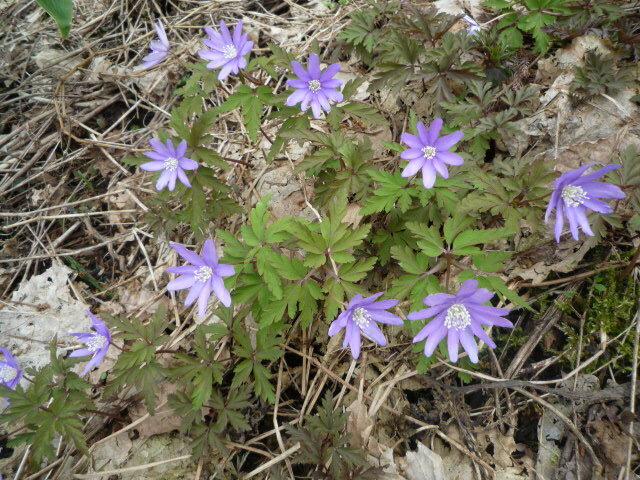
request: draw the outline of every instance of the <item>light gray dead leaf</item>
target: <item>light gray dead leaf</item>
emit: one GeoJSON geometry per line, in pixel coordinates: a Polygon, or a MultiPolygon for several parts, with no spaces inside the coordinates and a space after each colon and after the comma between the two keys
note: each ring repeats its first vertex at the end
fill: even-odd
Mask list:
{"type": "Polygon", "coordinates": [[[407,480],[448,480],[449,478],[445,472],[445,470],[442,457],[427,447],[422,443],[418,443],[418,447],[416,451],[408,451],[404,459],[404,474],[407,480]]]}
{"type": "Polygon", "coordinates": [[[368,443],[368,439],[370,435],[374,425],[373,419],[370,418],[367,406],[360,399],[356,399],[346,410],[350,413],[347,423],[347,430],[352,440],[352,444],[359,448],[363,448],[368,443]]]}

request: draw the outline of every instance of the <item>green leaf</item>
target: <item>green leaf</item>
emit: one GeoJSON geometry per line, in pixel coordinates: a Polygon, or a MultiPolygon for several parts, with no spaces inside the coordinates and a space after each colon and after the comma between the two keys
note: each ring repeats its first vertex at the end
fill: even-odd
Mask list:
{"type": "Polygon", "coordinates": [[[263,108],[263,103],[264,99],[270,99],[264,89],[269,87],[260,87],[257,91],[246,85],[240,85],[235,93],[229,96],[223,104],[213,109],[214,113],[219,113],[226,112],[238,107],[241,107],[244,122],[250,139],[254,142],[256,142],[263,108]]]}
{"type": "Polygon", "coordinates": [[[428,266],[428,256],[422,253],[417,253],[407,246],[395,245],[391,247],[391,256],[398,262],[405,272],[416,275],[424,274],[428,266]]]}
{"type": "Polygon", "coordinates": [[[453,243],[453,253],[464,254],[466,253],[460,253],[464,247],[468,247],[474,245],[482,245],[495,242],[496,240],[507,237],[515,233],[506,228],[498,228],[500,229],[468,230],[464,231],[457,235],[453,243]]]}
{"type": "Polygon", "coordinates": [[[489,283],[483,286],[488,287],[500,293],[514,304],[525,308],[529,310],[533,311],[533,308],[521,297],[513,290],[509,289],[503,280],[498,277],[492,276],[488,276],[484,277],[478,277],[479,284],[483,287],[482,283],[489,283]],[[485,282],[481,281],[484,280],[485,282]]]}
{"type": "Polygon", "coordinates": [[[406,225],[408,230],[411,232],[418,241],[417,244],[423,253],[431,257],[437,257],[441,255],[443,251],[443,245],[438,228],[434,226],[427,227],[425,224],[421,224],[414,222],[408,222],[406,225]]]}
{"type": "Polygon", "coordinates": [[[62,38],[66,38],[70,30],[72,20],[73,0],[36,0],[39,5],[56,21],[62,38]]]}

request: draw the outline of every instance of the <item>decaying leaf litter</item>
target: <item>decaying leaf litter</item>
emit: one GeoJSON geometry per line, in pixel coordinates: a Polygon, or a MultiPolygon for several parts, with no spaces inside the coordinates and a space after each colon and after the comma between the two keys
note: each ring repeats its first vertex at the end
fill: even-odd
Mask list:
{"type": "MultiPolygon", "coordinates": [[[[165,293],[165,268],[176,263],[176,255],[144,219],[153,187],[141,172],[120,160],[145,149],[157,128],[167,128],[176,88],[185,74],[179,62],[193,57],[199,46],[202,25],[215,25],[220,18],[242,19],[252,39],[302,51],[333,44],[355,4],[329,9],[321,2],[284,2],[146,2],[75,2],[74,27],[68,40],[61,42],[48,17],[32,3],[0,5],[6,30],[1,41],[6,46],[2,70],[0,157],[2,208],[0,279],[3,297],[0,324],[5,346],[27,358],[27,367],[40,367],[48,362],[48,342],[57,334],[59,348],[72,348],[65,332],[82,329],[84,309],[146,320],[160,308],[168,310],[176,325],[163,348],[181,350],[200,320],[182,309],[174,294],[165,293]],[[151,23],[161,18],[178,46],[162,70],[145,71],[139,64],[152,34],[151,23]]],[[[320,414],[327,390],[335,395],[330,408],[345,413],[345,430],[351,445],[366,451],[370,467],[379,467],[373,478],[403,479],[540,478],[594,478],[599,470],[607,478],[636,478],[620,466],[637,466],[637,425],[633,429],[636,376],[619,385],[614,370],[621,342],[633,345],[633,365],[637,371],[638,307],[631,308],[627,326],[611,338],[600,328],[596,342],[582,337],[588,311],[572,304],[578,290],[597,297],[598,273],[613,268],[638,278],[635,264],[616,256],[595,263],[589,256],[589,241],[531,250],[528,258],[515,261],[504,278],[526,298],[548,297],[547,309],[534,318],[524,310],[517,310],[515,325],[528,328],[526,338],[506,338],[517,346],[513,357],[492,351],[486,368],[472,371],[440,361],[423,375],[401,355],[411,348],[367,352],[358,363],[351,362],[336,342],[315,342],[304,329],[287,337],[282,346],[288,353],[272,366],[277,395],[273,405],[256,400],[246,416],[251,429],[226,443],[227,452],[217,463],[237,466],[239,478],[292,478],[300,442],[283,427],[304,425],[311,416],[320,414]],[[579,336],[572,350],[563,351],[568,333],[561,323],[576,325],[579,336]],[[568,355],[579,359],[575,362],[557,367],[568,355]],[[468,376],[472,383],[461,384],[457,372],[468,376]]],[[[612,48],[595,35],[583,35],[548,57],[530,63],[526,82],[544,87],[535,112],[519,121],[520,133],[498,148],[513,155],[555,160],[559,172],[577,167],[584,157],[607,164],[614,153],[639,145],[638,106],[631,99],[638,87],[575,104],[569,89],[575,67],[583,64],[589,51],[614,55],[612,48]]],[[[153,416],[135,395],[121,395],[111,417],[92,416],[84,425],[93,457],[81,458],[71,445],[56,444],[59,459],[27,475],[24,468],[27,449],[2,447],[0,472],[25,478],[215,478],[215,467],[193,457],[188,438],[176,433],[181,421],[166,404],[177,386],[166,381],[158,392],[153,416]]],[[[308,146],[292,144],[281,158],[267,164],[264,153],[275,133],[266,126],[265,137],[251,143],[235,111],[220,116],[213,131],[221,156],[240,160],[222,175],[244,212],[268,194],[275,218],[295,214],[314,220],[313,182],[293,171],[308,146]]],[[[368,94],[359,96],[389,115],[400,115],[401,94],[368,94]]],[[[461,2],[437,2],[441,8],[464,8],[482,19],[482,7],[461,2]]],[[[88,377],[96,384],[115,362],[110,358],[88,377]]],[[[225,359],[232,353],[222,339],[215,355],[225,359]]],[[[223,220],[233,227],[244,223],[243,212],[223,220]]],[[[221,103],[229,92],[220,86],[213,103],[221,103]]],[[[375,134],[390,142],[392,134],[382,127],[375,134]]],[[[346,62],[349,73],[360,74],[355,62],[346,62]]],[[[248,326],[250,340],[255,342],[256,326],[248,326]]],[[[362,133],[359,125],[349,124],[354,136],[362,133]]],[[[419,112],[421,98],[409,98],[419,112]]],[[[353,224],[360,220],[354,207],[353,224]]],[[[326,326],[316,335],[326,337],[326,326]]]]}

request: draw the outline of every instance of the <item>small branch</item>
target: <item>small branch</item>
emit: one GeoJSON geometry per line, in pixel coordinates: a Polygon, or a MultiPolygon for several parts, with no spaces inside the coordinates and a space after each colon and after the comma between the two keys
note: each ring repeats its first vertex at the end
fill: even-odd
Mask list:
{"type": "Polygon", "coordinates": [[[242,160],[239,160],[226,157],[221,157],[222,159],[226,161],[243,165],[250,167],[252,166],[250,163],[242,160]]]}
{"type": "Polygon", "coordinates": [[[619,276],[620,280],[626,278],[630,275],[631,271],[638,262],[638,260],[640,256],[640,245],[636,250],[627,267],[623,270],[619,276]]]}
{"type": "Polygon", "coordinates": [[[260,131],[269,143],[272,145],[274,144],[274,142],[264,130],[261,125],[260,128],[259,126],[260,131]]]}

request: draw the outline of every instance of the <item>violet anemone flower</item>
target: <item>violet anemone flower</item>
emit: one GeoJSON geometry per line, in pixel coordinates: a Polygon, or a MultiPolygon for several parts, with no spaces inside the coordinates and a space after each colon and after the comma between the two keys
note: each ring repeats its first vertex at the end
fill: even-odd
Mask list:
{"type": "Polygon", "coordinates": [[[380,346],[386,346],[386,339],[375,322],[401,326],[404,322],[397,316],[385,311],[387,309],[396,305],[398,301],[393,299],[376,302],[377,298],[381,296],[383,292],[364,298],[360,295],[355,295],[350,301],[346,310],[341,313],[331,324],[328,333],[330,337],[336,334],[345,327],[346,330],[342,348],[349,346],[354,360],[359,357],[361,345],[361,333],[380,346]]]}
{"type": "Polygon", "coordinates": [[[464,15],[462,18],[469,26],[466,30],[468,35],[470,36],[474,35],[480,30],[480,26],[479,25],[472,17],[468,15],[464,15]]]}
{"type": "Polygon", "coordinates": [[[477,289],[478,281],[469,279],[464,282],[456,295],[441,293],[428,295],[423,301],[429,308],[410,313],[407,317],[410,321],[434,317],[413,339],[414,344],[427,338],[424,348],[424,354],[428,357],[432,355],[439,342],[447,336],[449,357],[452,362],[456,362],[458,357],[458,344],[460,343],[473,363],[478,363],[478,347],[473,337],[476,336],[491,348],[496,348],[495,344],[482,328],[483,325],[513,328],[513,324],[502,316],[510,313],[508,309],[483,305],[495,295],[484,288],[477,289]]]}
{"type": "Polygon", "coordinates": [[[154,40],[150,42],[150,47],[152,52],[143,58],[143,65],[145,68],[149,68],[158,64],[166,57],[170,46],[162,23],[159,19],[154,26],[159,39],[158,41],[154,40]]]}
{"type": "Polygon", "coordinates": [[[92,359],[87,364],[81,375],[84,375],[101,362],[105,355],[109,347],[111,341],[111,337],[107,326],[97,317],[90,312],[86,311],[87,315],[92,319],[92,327],[95,333],[70,333],[70,335],[77,338],[87,345],[85,348],[81,348],[74,351],[68,356],[72,357],[79,357],[92,355],[92,359]]]}
{"type": "Polygon", "coordinates": [[[211,239],[207,239],[204,243],[200,256],[179,244],[173,243],[169,245],[191,265],[170,267],[166,270],[171,273],[180,274],[180,276],[168,283],[167,289],[171,291],[190,289],[185,302],[185,306],[190,306],[198,298],[198,314],[200,318],[205,315],[209,297],[212,291],[224,306],[229,307],[231,303],[230,293],[225,286],[222,278],[235,274],[233,265],[219,264],[214,244],[211,239]]]}
{"type": "Polygon", "coordinates": [[[198,163],[184,156],[188,144],[183,139],[175,148],[172,141],[167,139],[165,144],[156,139],[152,139],[148,141],[154,150],[153,152],[145,152],[144,155],[153,160],[139,166],[146,171],[158,171],[163,170],[158,179],[155,186],[157,190],[162,190],[166,185],[170,191],[174,190],[177,178],[187,187],[192,187],[184,171],[185,170],[194,170],[198,168],[198,163]]]}
{"type": "Polygon", "coordinates": [[[322,110],[329,112],[331,108],[330,101],[337,102],[343,101],[343,94],[336,89],[342,85],[342,80],[332,78],[340,71],[340,64],[336,63],[329,65],[323,72],[320,68],[319,57],[315,54],[310,54],[308,60],[308,69],[306,70],[296,61],[291,62],[292,68],[298,79],[288,79],[287,84],[296,89],[286,100],[286,106],[293,106],[300,103],[302,111],[306,111],[310,105],[315,119],[319,118],[322,110]]]}
{"type": "Polygon", "coordinates": [[[0,350],[4,356],[4,361],[0,361],[0,383],[10,389],[15,389],[15,387],[18,383],[22,375],[22,373],[15,359],[7,349],[0,347],[0,350]]]}
{"type": "Polygon", "coordinates": [[[230,33],[224,21],[220,20],[220,33],[209,27],[205,27],[205,31],[209,37],[202,40],[209,49],[199,50],[198,55],[202,58],[209,61],[206,66],[210,69],[214,69],[222,67],[218,76],[218,80],[224,80],[231,73],[238,74],[240,69],[246,68],[247,61],[245,57],[251,50],[253,45],[253,41],[248,41],[248,34],[242,34],[242,21],[238,21],[233,31],[233,34],[230,33]]]}
{"type": "Polygon", "coordinates": [[[424,187],[428,189],[433,187],[436,179],[436,172],[446,179],[449,175],[446,165],[461,165],[464,161],[462,157],[449,151],[464,135],[460,130],[438,138],[443,123],[442,119],[436,118],[428,129],[420,121],[416,125],[418,136],[407,133],[401,134],[401,140],[410,147],[401,153],[400,158],[409,160],[401,175],[409,178],[422,169],[423,183],[424,187]]]}
{"type": "Polygon", "coordinates": [[[616,186],[606,183],[593,181],[610,171],[619,168],[620,164],[611,164],[583,176],[581,175],[596,163],[590,163],[577,169],[566,172],[556,179],[554,187],[545,216],[545,222],[547,222],[552,211],[555,207],[556,213],[555,226],[554,230],[556,241],[559,242],[564,223],[564,215],[567,218],[572,236],[575,240],[579,240],[579,226],[586,235],[593,236],[586,214],[587,209],[600,213],[611,213],[613,209],[597,197],[622,199],[626,195],[616,186]]]}

